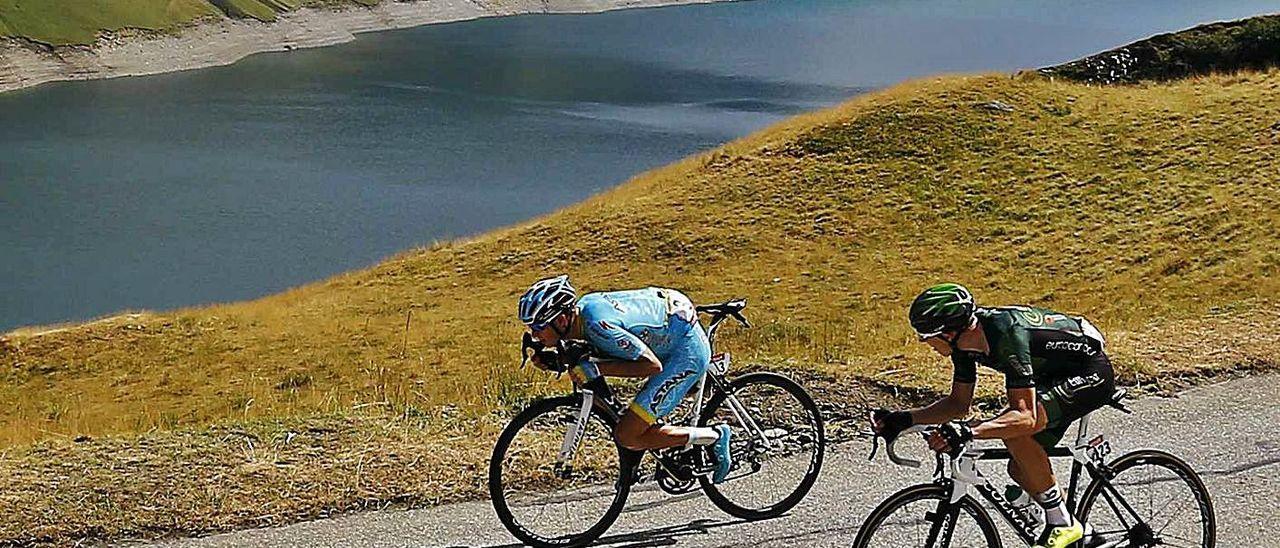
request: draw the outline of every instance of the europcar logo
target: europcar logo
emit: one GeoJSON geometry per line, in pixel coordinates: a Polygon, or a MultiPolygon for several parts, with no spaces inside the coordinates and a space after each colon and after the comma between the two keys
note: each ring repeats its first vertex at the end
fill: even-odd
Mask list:
{"type": "Polygon", "coordinates": [[[1088,356],[1092,356],[1097,353],[1091,346],[1084,342],[1068,341],[1051,341],[1045,344],[1045,350],[1067,351],[1082,353],[1088,356]]]}

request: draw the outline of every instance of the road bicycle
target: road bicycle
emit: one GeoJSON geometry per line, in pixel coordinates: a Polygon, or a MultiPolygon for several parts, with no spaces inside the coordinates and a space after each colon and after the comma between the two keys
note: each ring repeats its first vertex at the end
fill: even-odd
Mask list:
{"type": "MultiPolygon", "coordinates": [[[[1107,462],[1112,447],[1103,435],[1089,438],[1089,416],[1080,419],[1074,445],[1049,449],[1050,457],[1073,459],[1066,503],[1072,514],[1092,527],[1092,534],[1074,545],[1078,548],[1213,547],[1216,542],[1216,525],[1210,494],[1196,472],[1184,461],[1166,452],[1148,449],[1133,451],[1107,462]],[[1076,496],[1086,475],[1091,482],[1076,496]]],[[[1002,547],[1001,538],[991,517],[974,495],[981,499],[1010,525],[1020,541],[1033,546],[1043,526],[1029,509],[1016,507],[977,468],[978,461],[1008,460],[1011,454],[1004,448],[974,448],[971,441],[947,464],[942,454],[937,455],[933,481],[902,489],[884,501],[869,514],[853,543],[853,548],[903,547],[1002,547]]],[[[915,426],[885,444],[889,460],[901,466],[920,467],[921,461],[897,455],[894,443],[910,433],[927,433],[936,427],[915,426]]],[[[1118,390],[1108,405],[1126,413],[1132,412],[1123,405],[1124,391],[1118,390]]]]}
{"type": "MultiPolygon", "coordinates": [[[[825,440],[822,418],[813,398],[798,384],[786,376],[768,372],[754,372],[728,379],[729,353],[714,354],[708,369],[681,407],[687,407],[687,424],[697,427],[725,423],[733,429],[731,444],[732,467],[726,481],[714,485],[710,480],[715,460],[706,447],[676,448],[644,452],[630,451],[617,444],[613,432],[625,408],[602,377],[575,389],[573,394],[537,400],[515,416],[499,436],[490,461],[488,483],[493,506],[501,522],[518,540],[536,547],[582,546],[600,537],[620,515],[633,485],[652,481],[669,495],[687,494],[700,487],[715,505],[732,516],[749,520],[773,518],[790,510],[806,495],[816,480],[823,462],[825,440]]],[[[695,308],[699,313],[709,315],[708,336],[714,350],[716,333],[726,319],[732,318],[745,327],[751,326],[742,314],[746,300],[741,299],[695,308]]]]}

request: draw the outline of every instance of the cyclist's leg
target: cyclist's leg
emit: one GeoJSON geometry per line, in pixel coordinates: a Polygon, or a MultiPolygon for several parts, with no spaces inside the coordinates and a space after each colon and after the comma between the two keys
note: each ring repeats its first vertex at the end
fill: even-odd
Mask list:
{"type": "MultiPolygon", "coordinates": [[[[1062,438],[1070,424],[1105,404],[1114,392],[1114,375],[1109,360],[1104,352],[1098,351],[1079,374],[1050,384],[1047,389],[1038,389],[1038,406],[1046,418],[1046,427],[1032,437],[1030,445],[1038,446],[1043,452],[1057,444],[1062,438]]],[[[1027,478],[1027,483],[1023,485],[1045,509],[1048,526],[1038,545],[1043,546],[1065,546],[1083,537],[1085,529],[1070,513],[1063,501],[1061,491],[1054,482],[1044,491],[1033,490],[1039,483],[1040,478],[1030,477],[1035,473],[1025,467],[1026,462],[1018,462],[1018,473],[1027,478]]]]}
{"type": "MultiPolygon", "coordinates": [[[[1037,493],[1041,490],[1050,488],[1056,480],[1053,476],[1053,468],[1048,459],[1047,449],[1054,446],[1041,443],[1041,439],[1057,430],[1056,426],[1050,427],[1046,420],[1046,425],[1036,433],[1017,438],[1004,439],[1005,447],[1009,449],[1009,477],[1027,493],[1037,493]],[[1024,467],[1019,465],[1019,462],[1029,462],[1028,472],[1024,472],[1024,467]]],[[[1036,416],[1046,416],[1046,411],[1041,403],[1037,403],[1036,416]]],[[[1063,425],[1061,430],[1067,429],[1063,425]]]]}
{"type": "Polygon", "coordinates": [[[1037,431],[1033,434],[1003,439],[1002,441],[1010,452],[1009,471],[1011,478],[1029,493],[1039,493],[1052,487],[1055,481],[1047,453],[1034,437],[1048,425],[1043,419],[1046,415],[1043,405],[1037,402],[1037,431]]]}
{"type": "MultiPolygon", "coordinates": [[[[1059,443],[1072,423],[1107,403],[1115,390],[1113,369],[1105,353],[1099,352],[1079,375],[1047,382],[1037,387],[1038,401],[1038,414],[1045,417],[1045,427],[1033,435],[1032,439],[1046,451],[1059,443]]],[[[1009,466],[1010,476],[1026,489],[1023,479],[1025,475],[1016,460],[1011,460],[1009,466]]],[[[1028,455],[1038,457],[1038,453],[1027,448],[1028,455]]],[[[1032,484],[1044,483],[1033,479],[1032,484]]]]}
{"type": "MultiPolygon", "coordinates": [[[[710,359],[710,347],[705,332],[699,324],[691,322],[683,335],[684,344],[678,346],[664,358],[662,371],[648,379],[623,416],[617,429],[618,442],[631,449],[654,449],[694,444],[705,445],[714,442],[717,437],[713,429],[680,427],[658,424],[659,420],[673,411],[691,388],[695,385],[705,372],[710,359]]],[[[683,321],[673,317],[672,322],[683,321]]]]}

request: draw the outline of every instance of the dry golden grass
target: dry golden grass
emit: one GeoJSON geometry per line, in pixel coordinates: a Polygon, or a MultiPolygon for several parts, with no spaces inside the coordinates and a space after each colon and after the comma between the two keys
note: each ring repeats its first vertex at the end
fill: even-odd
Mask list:
{"type": "Polygon", "coordinates": [[[26,469],[25,490],[0,494],[0,511],[12,508],[0,529],[6,536],[33,523],[53,523],[49,538],[190,532],[261,523],[247,514],[303,517],[380,500],[420,502],[475,496],[488,443],[441,433],[467,423],[491,438],[503,415],[538,394],[563,389],[542,375],[516,369],[520,327],[513,315],[515,299],[533,279],[566,271],[586,291],[654,284],[683,288],[698,302],[745,295],[754,330],[726,330],[722,343],[744,361],[871,382],[885,388],[923,394],[945,387],[949,368],[914,342],[902,314],[918,289],[941,280],[965,281],[987,303],[1030,303],[1086,314],[1112,337],[1116,366],[1132,382],[1273,367],[1280,340],[1273,329],[1280,257],[1280,70],[1131,87],[1103,88],[1004,76],[950,77],[913,82],[815,113],[657,171],[553,215],[475,238],[407,252],[375,266],[257,301],[160,313],[147,312],[78,325],[18,330],[0,342],[0,414],[0,473],[26,469]],[[307,423],[346,420],[352,431],[273,480],[289,486],[297,473],[316,485],[347,481],[343,458],[362,448],[433,461],[410,472],[378,476],[374,495],[347,489],[329,497],[292,494],[294,502],[223,499],[214,485],[258,493],[277,483],[226,482],[227,471],[251,462],[225,430],[273,425],[260,439],[274,439],[307,423]],[[164,482],[189,480],[185,463],[207,461],[169,511],[147,513],[144,502],[164,482]],[[53,477],[67,477],[68,493],[95,493],[109,502],[104,509],[78,508],[37,486],[53,477]],[[131,450],[143,455],[146,473],[103,459],[131,450]],[[437,416],[447,404],[450,420],[432,424],[412,417],[437,416]],[[79,445],[61,437],[113,435],[79,445]],[[85,466],[65,473],[53,469],[65,459],[85,466]],[[422,479],[456,473],[452,485],[422,479]]]}
{"type": "Polygon", "coordinates": [[[925,347],[914,345],[902,317],[906,302],[919,288],[945,278],[968,282],[985,303],[1028,302],[1085,313],[1110,332],[1206,314],[1211,307],[1276,295],[1280,262],[1277,143],[1280,139],[1280,72],[1200,78],[1161,86],[1104,88],[986,76],[918,81],[817,113],[640,177],[613,191],[534,222],[463,241],[408,252],[373,267],[257,301],[164,313],[145,313],[46,331],[34,327],[8,334],[1,355],[0,399],[15,403],[0,409],[0,440],[11,445],[55,435],[122,433],[240,418],[338,412],[360,404],[423,408],[452,403],[485,412],[544,389],[541,377],[516,370],[519,325],[513,317],[514,302],[530,280],[565,271],[588,291],[655,283],[685,288],[698,301],[745,295],[758,328],[733,334],[725,341],[743,357],[772,362],[786,360],[864,376],[928,358],[925,347]],[[989,100],[1007,103],[1012,113],[981,107],[989,100]]]}
{"type": "Polygon", "coordinates": [[[426,416],[354,417],[323,416],[294,419],[245,422],[199,429],[151,433],[129,438],[82,439],[78,442],[45,442],[0,455],[0,469],[6,476],[5,488],[0,491],[0,545],[35,543],[62,545],[75,541],[200,534],[238,527],[261,527],[324,517],[340,512],[398,505],[426,505],[479,496],[485,489],[478,463],[485,462],[489,448],[481,443],[461,444],[447,452],[435,451],[441,440],[496,437],[495,421],[457,421],[443,412],[426,416]]]}

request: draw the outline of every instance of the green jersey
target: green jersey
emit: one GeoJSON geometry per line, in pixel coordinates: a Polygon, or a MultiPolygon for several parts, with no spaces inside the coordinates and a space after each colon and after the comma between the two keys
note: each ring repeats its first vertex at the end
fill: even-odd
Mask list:
{"type": "Polygon", "coordinates": [[[977,377],[976,366],[980,364],[1004,373],[1007,388],[1024,388],[1047,384],[1079,373],[1089,367],[1089,362],[1104,351],[1104,338],[1087,320],[1041,308],[1021,306],[978,308],[976,317],[984,332],[990,352],[957,351],[952,354],[955,382],[974,383],[977,377]]]}

